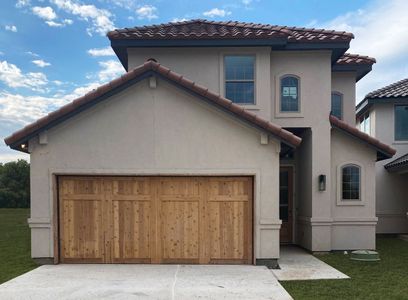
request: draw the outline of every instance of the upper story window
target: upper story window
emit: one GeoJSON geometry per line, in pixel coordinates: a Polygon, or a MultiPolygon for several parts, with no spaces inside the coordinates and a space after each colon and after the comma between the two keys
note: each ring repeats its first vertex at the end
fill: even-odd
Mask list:
{"type": "Polygon", "coordinates": [[[360,195],[361,177],[360,166],[349,164],[342,167],[341,172],[342,200],[360,200],[360,195]]]}
{"type": "Polygon", "coordinates": [[[285,75],[280,80],[280,95],[281,99],[280,104],[280,112],[299,112],[299,79],[292,75],[285,75]]]}
{"type": "Polygon", "coordinates": [[[332,92],[331,97],[331,114],[339,119],[342,119],[343,117],[343,95],[340,93],[336,92],[332,92]]]}
{"type": "Polygon", "coordinates": [[[240,104],[255,104],[255,56],[249,55],[231,55],[224,57],[225,81],[225,97],[231,100],[232,102],[240,104]]]}
{"type": "Polygon", "coordinates": [[[396,105],[395,108],[395,140],[408,140],[408,105],[396,105]]]}
{"type": "Polygon", "coordinates": [[[362,116],[360,118],[360,126],[359,126],[361,131],[370,135],[371,134],[370,113],[369,111],[362,116]]]}

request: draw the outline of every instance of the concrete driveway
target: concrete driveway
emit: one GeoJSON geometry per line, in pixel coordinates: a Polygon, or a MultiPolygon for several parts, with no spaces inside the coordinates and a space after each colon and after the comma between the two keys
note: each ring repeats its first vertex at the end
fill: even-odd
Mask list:
{"type": "Polygon", "coordinates": [[[175,265],[57,265],[53,266],[43,266],[0,285],[0,291],[1,299],[90,299],[249,299],[292,299],[269,270],[265,267],[257,266],[175,265]]]}

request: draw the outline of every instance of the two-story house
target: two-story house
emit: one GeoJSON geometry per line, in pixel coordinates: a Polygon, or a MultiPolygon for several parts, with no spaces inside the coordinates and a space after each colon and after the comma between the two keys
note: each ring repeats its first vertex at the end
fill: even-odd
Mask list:
{"type": "Polygon", "coordinates": [[[397,150],[395,159],[382,160],[376,164],[376,211],[378,219],[377,229],[377,233],[384,234],[395,234],[408,233],[408,120],[408,78],[369,93],[365,97],[356,107],[357,124],[361,130],[372,136],[382,140],[397,150]]]}
{"type": "Polygon", "coordinates": [[[312,251],[355,249],[375,249],[375,229],[377,222],[375,209],[375,161],[393,157],[394,149],[355,128],[355,83],[371,70],[374,59],[345,53],[354,35],[345,32],[247,23],[193,20],[183,22],[122,29],[107,33],[112,47],[128,73],[104,85],[6,138],[6,143],[13,149],[31,153],[31,208],[32,256],[60,262],[129,263],[210,263],[263,264],[276,267],[281,243],[294,243],[312,251]]]}

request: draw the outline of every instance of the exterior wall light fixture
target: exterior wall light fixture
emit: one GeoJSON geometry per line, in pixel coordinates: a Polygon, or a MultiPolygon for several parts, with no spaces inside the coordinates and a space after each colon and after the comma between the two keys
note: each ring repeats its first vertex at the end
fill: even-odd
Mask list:
{"type": "Polygon", "coordinates": [[[326,175],[322,175],[324,174],[318,176],[320,177],[318,177],[319,183],[319,191],[325,191],[326,189],[326,175]]]}

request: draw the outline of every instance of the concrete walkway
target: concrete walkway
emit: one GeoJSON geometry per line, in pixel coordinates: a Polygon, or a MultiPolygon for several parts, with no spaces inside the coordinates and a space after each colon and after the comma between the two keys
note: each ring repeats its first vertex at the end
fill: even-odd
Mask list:
{"type": "Polygon", "coordinates": [[[280,270],[271,270],[279,281],[291,280],[303,280],[326,279],[342,279],[351,278],[318,259],[301,248],[294,246],[281,246],[281,255],[279,262],[280,270]]]}
{"type": "Polygon", "coordinates": [[[0,298],[9,300],[16,299],[40,299],[44,300],[67,299],[81,300],[86,299],[249,299],[292,299],[286,291],[266,267],[253,266],[179,265],[57,265],[53,266],[42,266],[1,285],[0,286],[0,298]]]}

